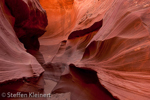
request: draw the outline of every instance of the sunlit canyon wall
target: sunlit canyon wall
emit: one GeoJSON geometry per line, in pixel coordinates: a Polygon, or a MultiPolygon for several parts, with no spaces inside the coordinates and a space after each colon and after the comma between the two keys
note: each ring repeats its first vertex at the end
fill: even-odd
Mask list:
{"type": "MultiPolygon", "coordinates": [[[[26,93],[31,92],[40,93],[51,93],[51,98],[17,98],[17,99],[32,100],[36,99],[43,100],[111,100],[150,100],[150,21],[150,0],[1,0],[0,3],[0,74],[0,93],[7,93],[8,91],[14,93],[18,92],[26,93]]],[[[1,99],[12,100],[16,99],[16,98],[1,97],[1,99]]]]}

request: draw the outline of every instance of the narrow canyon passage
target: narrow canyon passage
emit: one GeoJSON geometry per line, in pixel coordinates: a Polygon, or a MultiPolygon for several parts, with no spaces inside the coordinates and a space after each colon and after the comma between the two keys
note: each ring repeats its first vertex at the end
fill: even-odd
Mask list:
{"type": "Polygon", "coordinates": [[[149,54],[150,46],[150,0],[72,0],[0,0],[0,76],[0,100],[150,100],[150,52],[149,54]]]}

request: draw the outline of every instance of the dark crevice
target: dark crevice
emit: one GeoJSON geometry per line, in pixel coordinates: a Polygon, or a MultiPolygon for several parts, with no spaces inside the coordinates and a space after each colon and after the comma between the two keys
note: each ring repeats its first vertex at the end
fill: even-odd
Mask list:
{"type": "Polygon", "coordinates": [[[94,91],[92,90],[93,93],[97,92],[96,91],[99,92],[98,95],[95,95],[99,98],[104,98],[100,100],[107,100],[105,99],[110,100],[119,100],[115,98],[114,98],[110,92],[102,86],[100,82],[99,83],[99,79],[97,75],[97,72],[89,68],[79,68],[72,64],[70,64],[69,67],[70,67],[70,71],[74,77],[75,77],[80,81],[84,82],[86,84],[93,84],[99,89],[95,89],[95,91],[94,91]],[[97,91],[98,90],[100,91],[97,91]]]}
{"type": "Polygon", "coordinates": [[[70,92],[71,94],[71,100],[102,100],[118,100],[117,98],[113,97],[109,91],[103,87],[99,81],[97,74],[97,72],[91,69],[87,68],[79,68],[74,65],[75,64],[70,64],[69,67],[69,73],[67,73],[63,75],[60,76],[60,79],[58,83],[55,87],[52,92],[52,94],[61,93],[65,93],[70,92]],[[80,97],[77,96],[81,95],[80,96],[80,97]]]}
{"type": "Polygon", "coordinates": [[[69,39],[73,39],[74,38],[83,36],[92,32],[98,30],[102,27],[103,21],[104,20],[100,20],[100,21],[95,23],[90,27],[86,29],[80,30],[75,31],[70,34],[68,38],[69,39]]]}

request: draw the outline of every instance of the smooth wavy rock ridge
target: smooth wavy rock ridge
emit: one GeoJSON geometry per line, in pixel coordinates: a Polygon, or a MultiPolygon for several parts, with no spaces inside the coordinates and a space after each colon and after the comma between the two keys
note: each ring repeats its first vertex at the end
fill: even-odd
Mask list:
{"type": "Polygon", "coordinates": [[[52,97],[46,98],[6,98],[0,97],[1,100],[16,100],[14,99],[23,100],[67,100],[150,100],[150,52],[150,0],[0,0],[0,75],[0,93],[6,92],[17,93],[15,92],[27,93],[31,92],[38,93],[50,93],[52,97]]]}

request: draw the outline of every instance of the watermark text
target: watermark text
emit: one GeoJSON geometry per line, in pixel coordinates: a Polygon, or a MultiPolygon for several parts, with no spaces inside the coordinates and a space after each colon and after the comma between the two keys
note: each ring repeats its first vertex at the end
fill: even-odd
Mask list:
{"type": "Polygon", "coordinates": [[[1,97],[6,98],[50,98],[51,96],[51,94],[50,93],[46,94],[41,93],[37,92],[39,93],[31,92],[27,93],[17,92],[16,93],[6,92],[8,93],[4,92],[2,94],[1,92],[1,97]]]}

